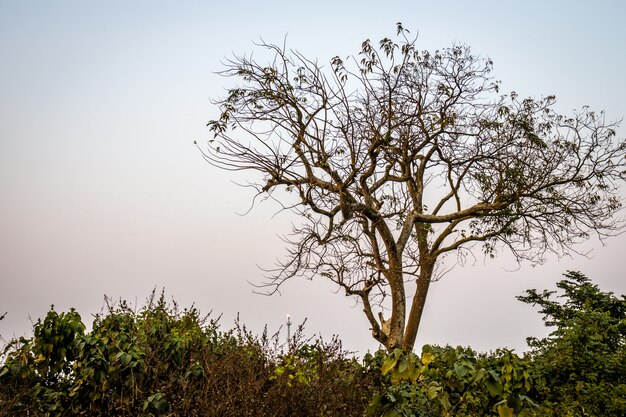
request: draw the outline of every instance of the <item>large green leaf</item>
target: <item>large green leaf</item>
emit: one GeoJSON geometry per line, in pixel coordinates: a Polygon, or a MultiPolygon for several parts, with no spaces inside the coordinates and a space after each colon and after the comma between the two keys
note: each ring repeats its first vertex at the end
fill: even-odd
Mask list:
{"type": "Polygon", "coordinates": [[[485,386],[486,386],[489,393],[492,397],[498,397],[502,395],[503,391],[503,387],[502,383],[496,380],[490,378],[486,380],[485,381],[485,386]]]}
{"type": "Polygon", "coordinates": [[[381,370],[383,375],[386,375],[389,371],[395,367],[398,361],[398,358],[394,356],[388,356],[385,360],[382,366],[381,370]]]}

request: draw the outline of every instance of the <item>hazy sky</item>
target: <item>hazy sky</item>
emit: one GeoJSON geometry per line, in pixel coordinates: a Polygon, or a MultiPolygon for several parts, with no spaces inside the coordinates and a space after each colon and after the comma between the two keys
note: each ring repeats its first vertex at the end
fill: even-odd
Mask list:
{"type": "MultiPolygon", "coordinates": [[[[42,317],[52,304],[61,311],[75,306],[88,324],[102,306],[104,294],[141,304],[153,288],[164,289],[184,307],[195,303],[203,312],[223,313],[222,324],[228,329],[239,311],[242,321],[257,332],[265,324],[276,331],[289,312],[296,323],[308,317],[307,333],[339,334],[346,348],[362,352],[376,348],[361,310],[323,280],[293,281],[283,287],[281,296],[266,297],[253,294],[249,282],[260,283],[263,275],[256,265],[271,266],[284,250],[277,235],[288,230],[290,218],[283,215],[271,218],[278,208],[271,204],[261,205],[245,217],[237,215],[248,209],[251,193],[231,182],[244,179],[208,166],[192,143],[209,138],[205,123],[218,114],[210,99],[223,94],[226,81],[213,73],[221,69],[220,61],[232,53],[252,52],[254,40],[281,42],[286,33],[289,46],[325,63],[333,56],[355,54],[364,38],[378,39],[395,34],[396,21],[420,35],[417,47],[429,49],[448,47],[454,42],[468,43],[476,53],[492,58],[504,90],[537,97],[555,93],[562,113],[588,105],[614,119],[626,117],[626,24],[626,3],[618,0],[586,2],[556,1],[364,1],[269,2],[237,1],[56,1],[0,0],[0,313],[9,312],[0,323],[0,335],[6,339],[30,331],[30,318],[42,317]]],[[[461,344],[484,350],[505,346],[524,350],[526,336],[545,335],[538,313],[513,298],[528,288],[549,288],[568,269],[581,270],[607,290],[626,294],[623,261],[626,236],[619,236],[603,247],[592,240],[593,258],[551,259],[545,266],[516,268],[508,256],[454,270],[431,288],[417,343],[461,344]]]]}

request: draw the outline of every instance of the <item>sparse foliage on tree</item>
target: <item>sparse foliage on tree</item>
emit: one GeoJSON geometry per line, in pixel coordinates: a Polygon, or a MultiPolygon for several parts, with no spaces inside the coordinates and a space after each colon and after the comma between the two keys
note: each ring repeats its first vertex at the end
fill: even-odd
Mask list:
{"type": "Polygon", "coordinates": [[[377,43],[364,41],[357,56],[333,59],[324,65],[286,47],[263,43],[258,47],[271,55],[265,61],[248,55],[232,57],[222,75],[237,78],[237,85],[216,102],[221,114],[207,124],[214,135],[203,153],[208,162],[225,170],[254,172],[249,178],[259,197],[270,197],[303,220],[286,239],[288,250],[283,262],[270,272],[270,292],[292,277],[325,277],[361,302],[375,338],[389,350],[413,348],[431,282],[478,250],[493,258],[502,248],[511,252],[517,261],[542,262],[547,254],[563,255],[577,250],[577,245],[593,236],[601,240],[620,231],[624,222],[616,216],[622,205],[620,187],[624,178],[625,141],[616,135],[617,124],[606,120],[604,114],[585,109],[565,117],[554,110],[555,97],[522,98],[513,92],[504,95],[491,77],[492,61],[472,54],[468,46],[458,45],[432,52],[419,49],[416,40],[399,23],[395,40],[386,38],[377,43]]]}

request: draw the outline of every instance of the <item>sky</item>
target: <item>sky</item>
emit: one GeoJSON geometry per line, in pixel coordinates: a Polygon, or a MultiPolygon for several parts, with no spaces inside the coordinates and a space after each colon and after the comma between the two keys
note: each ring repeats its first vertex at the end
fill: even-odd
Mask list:
{"type": "MultiPolygon", "coordinates": [[[[417,48],[433,50],[461,42],[494,61],[494,77],[502,81],[502,89],[533,97],[557,95],[556,109],[566,114],[585,105],[605,111],[609,120],[626,117],[626,47],[626,3],[619,1],[386,1],[318,1],[313,3],[236,1],[58,1],[0,0],[0,313],[9,313],[0,323],[0,335],[5,340],[30,333],[32,322],[45,315],[52,304],[57,310],[78,309],[87,325],[102,308],[105,295],[141,305],[155,287],[183,306],[194,306],[221,318],[222,327],[231,328],[237,315],[253,331],[280,329],[289,313],[295,324],[307,319],[306,334],[339,335],[345,348],[360,354],[377,348],[361,309],[322,279],[289,281],[275,297],[256,295],[252,284],[264,282],[260,266],[271,267],[284,251],[279,236],[289,230],[292,219],[270,203],[258,205],[244,217],[253,195],[235,183],[246,178],[216,169],[204,162],[193,141],[206,142],[210,135],[205,123],[219,114],[210,99],[223,96],[228,82],[216,74],[230,55],[253,52],[255,40],[282,43],[324,63],[336,55],[356,54],[363,40],[395,35],[396,21],[418,36],[417,48]]],[[[432,285],[417,342],[470,346],[482,351],[505,347],[525,351],[525,337],[546,335],[539,313],[514,299],[528,288],[552,288],[566,270],[579,270],[593,279],[603,290],[626,294],[623,260],[626,235],[600,242],[589,241],[590,257],[550,258],[545,265],[519,267],[506,255],[457,268],[432,285]]]]}

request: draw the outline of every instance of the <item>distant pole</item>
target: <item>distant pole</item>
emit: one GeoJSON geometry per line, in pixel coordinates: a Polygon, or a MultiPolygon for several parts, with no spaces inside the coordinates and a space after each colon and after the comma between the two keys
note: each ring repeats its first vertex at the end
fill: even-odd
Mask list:
{"type": "Polygon", "coordinates": [[[292,323],[289,314],[287,314],[287,345],[289,349],[290,347],[290,343],[291,335],[290,328],[292,323]]]}

